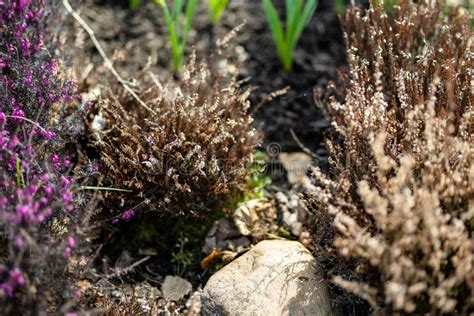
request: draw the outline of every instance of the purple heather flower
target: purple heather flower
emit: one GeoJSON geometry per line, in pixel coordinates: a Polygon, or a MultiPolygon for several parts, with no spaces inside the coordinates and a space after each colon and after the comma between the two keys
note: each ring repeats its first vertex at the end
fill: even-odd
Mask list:
{"type": "Polygon", "coordinates": [[[120,217],[122,220],[127,221],[131,219],[131,218],[135,216],[135,211],[131,209],[129,210],[128,210],[122,213],[120,217]]]}
{"type": "Polygon", "coordinates": [[[28,39],[23,38],[20,42],[20,44],[22,51],[23,55],[29,57],[31,53],[30,52],[31,43],[30,42],[28,39]]]}
{"type": "Polygon", "coordinates": [[[22,238],[20,237],[16,237],[15,240],[15,244],[16,244],[18,248],[23,248],[24,244],[24,242],[22,238]]]}
{"type": "Polygon", "coordinates": [[[68,237],[68,246],[71,248],[75,248],[75,241],[72,237],[68,237]]]}
{"type": "MultiPolygon", "coordinates": [[[[16,136],[15,136],[8,142],[7,149],[12,150],[13,150],[17,147],[20,142],[18,137],[16,136]]],[[[15,160],[16,162],[16,159],[15,160]]]]}
{"type": "Polygon", "coordinates": [[[25,283],[25,279],[20,269],[16,268],[10,272],[10,276],[12,283],[20,285],[24,285],[25,283]]]}
{"type": "Polygon", "coordinates": [[[119,221],[119,219],[123,221],[128,221],[135,216],[135,211],[131,209],[128,210],[120,214],[118,218],[116,218],[112,219],[111,223],[113,224],[117,224],[119,221]]]}
{"type": "Polygon", "coordinates": [[[52,185],[49,185],[44,189],[47,196],[47,197],[51,197],[53,195],[54,191],[54,185],[50,184],[52,185]]]}
{"type": "MultiPolygon", "coordinates": [[[[27,246],[19,230],[23,229],[36,239],[40,224],[53,215],[53,210],[65,209],[69,212],[74,211],[73,196],[71,189],[72,181],[62,174],[62,167],[70,167],[71,163],[70,159],[54,155],[51,159],[54,168],[48,168],[49,161],[43,161],[37,152],[39,145],[56,137],[55,133],[44,129],[39,122],[49,122],[52,104],[59,102],[70,102],[75,99],[77,87],[70,82],[64,80],[58,76],[58,61],[41,47],[50,47],[46,39],[51,38],[47,31],[50,27],[49,10],[44,10],[48,2],[43,0],[14,0],[8,1],[0,0],[0,180],[0,230],[6,230],[5,241],[16,250],[5,255],[5,267],[0,266],[0,294],[14,296],[16,288],[24,286],[31,271],[28,261],[24,261],[17,251],[27,246]],[[23,125],[21,129],[17,129],[19,124],[23,125]],[[30,120],[38,123],[30,124],[30,120]]],[[[72,236],[66,240],[66,256],[69,257],[76,243],[72,236]]],[[[44,238],[38,238],[38,247],[49,246],[43,243],[44,238]]],[[[33,275],[30,279],[34,280],[37,276],[33,275]]],[[[63,255],[64,247],[59,253],[63,255]]]]}
{"type": "Polygon", "coordinates": [[[63,196],[63,202],[66,203],[70,203],[68,202],[72,201],[72,194],[68,191],[64,193],[63,196]]]}
{"type": "Polygon", "coordinates": [[[61,180],[64,186],[66,186],[66,187],[70,185],[71,183],[71,181],[67,178],[63,176],[61,176],[61,180]]]}
{"type": "Polygon", "coordinates": [[[99,165],[97,164],[93,164],[91,168],[92,172],[95,173],[99,172],[99,165]]]}
{"type": "Polygon", "coordinates": [[[25,115],[24,111],[18,108],[14,108],[12,114],[12,115],[17,117],[12,120],[17,124],[21,124],[23,123],[23,119],[22,119],[25,115]]]}
{"type": "Polygon", "coordinates": [[[30,74],[26,76],[25,80],[25,84],[29,85],[32,84],[33,80],[33,78],[31,74],[30,74]]]}

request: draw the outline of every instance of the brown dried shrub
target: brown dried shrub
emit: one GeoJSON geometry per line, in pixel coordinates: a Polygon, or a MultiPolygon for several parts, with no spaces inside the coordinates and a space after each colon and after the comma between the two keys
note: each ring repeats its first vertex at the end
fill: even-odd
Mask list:
{"type": "Polygon", "coordinates": [[[247,163],[262,138],[252,126],[253,118],[248,114],[250,90],[241,91],[235,75],[221,76],[225,70],[211,69],[205,60],[197,67],[194,56],[185,69],[182,80],[163,87],[151,72],[143,71],[138,77],[138,95],[148,106],[149,110],[142,106],[118,84],[110,88],[108,95],[99,102],[95,118],[105,123],[105,128],[97,130],[92,119],[89,123],[91,133],[95,138],[91,143],[99,155],[100,171],[105,179],[99,184],[133,191],[132,193],[110,192],[105,193],[105,200],[110,209],[130,209],[144,208],[177,214],[202,214],[222,201],[226,194],[238,188],[245,180],[247,172],[247,163]]]}
{"type": "Polygon", "coordinates": [[[345,20],[349,62],[345,101],[342,105],[333,99],[329,107],[336,135],[329,143],[331,170],[329,176],[318,169],[314,170],[315,190],[309,195],[309,202],[315,214],[314,230],[316,249],[334,270],[333,282],[346,290],[363,298],[374,308],[389,313],[441,314],[446,313],[468,314],[474,310],[474,200],[474,144],[472,120],[474,79],[473,40],[469,14],[465,11],[453,11],[447,16],[443,16],[443,1],[403,1],[388,15],[381,6],[373,3],[369,9],[352,8],[346,13],[345,20]]]}

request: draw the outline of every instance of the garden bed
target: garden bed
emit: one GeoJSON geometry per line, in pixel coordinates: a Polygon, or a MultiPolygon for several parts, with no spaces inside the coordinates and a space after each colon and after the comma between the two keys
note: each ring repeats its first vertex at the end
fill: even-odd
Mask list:
{"type": "MultiPolygon", "coordinates": [[[[474,310],[473,287],[473,162],[470,123],[473,107],[472,8],[466,3],[419,1],[357,1],[353,7],[345,1],[305,1],[231,0],[218,20],[211,24],[205,1],[183,1],[197,5],[186,42],[169,34],[171,28],[178,31],[183,25],[169,21],[176,15],[174,4],[170,16],[164,1],[89,0],[77,1],[0,1],[0,174],[3,189],[0,193],[0,309],[7,314],[90,312],[100,314],[213,314],[241,307],[226,290],[238,283],[235,293],[244,298],[250,293],[271,297],[257,287],[249,291],[256,278],[275,287],[267,262],[282,270],[279,287],[287,284],[293,291],[281,311],[322,310],[349,315],[388,314],[471,314],[474,310]],[[296,277],[280,264],[282,256],[293,266],[291,253],[294,249],[309,260],[296,277]],[[278,34],[277,22],[269,23],[273,9],[282,18],[294,21],[285,34],[278,34]],[[295,42],[291,68],[283,59],[287,50],[276,42],[288,44],[299,30],[302,37],[295,42]],[[250,262],[249,269],[266,271],[262,276],[237,270],[250,262]],[[184,48],[182,65],[175,53],[184,48]],[[260,248],[270,252],[262,260],[260,248]],[[288,254],[274,253],[284,246],[288,254]]],[[[278,306],[249,306],[249,310],[273,311],[278,306]]]]}

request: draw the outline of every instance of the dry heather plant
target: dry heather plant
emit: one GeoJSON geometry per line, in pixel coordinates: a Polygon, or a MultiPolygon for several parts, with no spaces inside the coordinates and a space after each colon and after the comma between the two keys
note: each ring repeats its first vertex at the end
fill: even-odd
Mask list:
{"type": "MultiPolygon", "coordinates": [[[[145,207],[163,212],[172,212],[176,214],[202,214],[217,204],[228,192],[238,188],[245,180],[247,169],[247,163],[260,140],[260,136],[252,126],[253,119],[248,113],[249,103],[248,98],[250,91],[242,91],[235,76],[227,78],[218,71],[213,69],[204,61],[197,66],[194,55],[185,70],[183,78],[172,88],[162,86],[151,72],[145,71],[139,74],[139,97],[148,105],[149,111],[128,95],[121,86],[111,87],[108,96],[97,105],[95,121],[99,118],[105,125],[104,129],[92,131],[96,138],[92,143],[100,158],[100,172],[104,177],[103,184],[133,191],[132,193],[108,192],[105,197],[111,208],[132,209],[145,207]]],[[[95,123],[91,121],[91,129],[95,123]]]]}
{"type": "Polygon", "coordinates": [[[314,170],[315,190],[309,197],[315,216],[314,232],[317,248],[335,271],[334,282],[342,288],[363,298],[376,310],[391,313],[440,314],[444,313],[468,314],[474,312],[474,184],[473,91],[474,87],[473,36],[467,11],[453,11],[447,16],[443,16],[443,1],[403,1],[388,15],[381,5],[372,4],[367,11],[355,7],[346,12],[345,23],[349,63],[345,101],[342,105],[333,99],[329,106],[336,135],[328,144],[331,154],[331,172],[328,176],[318,169],[314,170]]]}

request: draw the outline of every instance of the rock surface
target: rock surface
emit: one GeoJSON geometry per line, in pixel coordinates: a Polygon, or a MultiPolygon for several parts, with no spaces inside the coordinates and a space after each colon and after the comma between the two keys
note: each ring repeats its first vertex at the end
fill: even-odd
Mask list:
{"type": "Polygon", "coordinates": [[[167,275],[162,285],[162,289],[163,297],[169,300],[178,301],[191,292],[192,288],[191,283],[180,277],[167,275]]]}
{"type": "Polygon", "coordinates": [[[314,258],[307,249],[298,242],[293,241],[267,240],[259,243],[249,251],[220,270],[211,277],[204,289],[202,299],[202,315],[211,315],[303,315],[325,316],[334,314],[331,308],[329,292],[314,258]]]}

